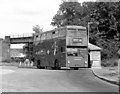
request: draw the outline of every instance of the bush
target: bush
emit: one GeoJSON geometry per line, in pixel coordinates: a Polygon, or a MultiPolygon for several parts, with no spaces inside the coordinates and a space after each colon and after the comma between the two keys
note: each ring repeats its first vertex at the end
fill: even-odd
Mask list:
{"type": "Polygon", "coordinates": [[[110,65],[109,61],[105,61],[105,60],[101,62],[101,66],[105,67],[109,67],[110,65]]]}
{"type": "Polygon", "coordinates": [[[118,62],[114,61],[116,62],[112,62],[114,63],[110,66],[114,67],[118,66],[118,62]]]}
{"type": "Polygon", "coordinates": [[[118,66],[118,58],[113,58],[109,59],[106,59],[102,60],[101,65],[105,67],[114,67],[118,66]]]}

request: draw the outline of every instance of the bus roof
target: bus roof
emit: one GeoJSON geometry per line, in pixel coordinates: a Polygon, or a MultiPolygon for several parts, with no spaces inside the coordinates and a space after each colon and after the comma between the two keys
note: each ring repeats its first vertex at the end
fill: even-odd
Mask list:
{"type": "Polygon", "coordinates": [[[67,28],[71,28],[82,29],[86,29],[86,27],[82,26],[70,25],[68,26],[64,26],[67,28]]]}
{"type": "Polygon", "coordinates": [[[64,28],[68,28],[81,29],[86,29],[86,27],[82,26],[70,25],[62,27],[61,27],[53,29],[54,30],[50,30],[40,33],[36,34],[36,35],[44,33],[52,32],[56,30],[59,30],[64,28]]]}

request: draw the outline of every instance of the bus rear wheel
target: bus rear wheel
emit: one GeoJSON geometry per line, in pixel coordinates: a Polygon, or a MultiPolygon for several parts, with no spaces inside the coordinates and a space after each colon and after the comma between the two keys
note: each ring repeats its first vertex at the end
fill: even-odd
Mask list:
{"type": "Polygon", "coordinates": [[[55,69],[59,70],[60,69],[59,64],[59,62],[56,58],[55,63],[55,69]]]}
{"type": "Polygon", "coordinates": [[[39,59],[37,62],[37,68],[40,69],[41,67],[41,63],[39,59]]]}
{"type": "Polygon", "coordinates": [[[76,67],[70,67],[71,70],[78,70],[80,68],[76,67]]]}

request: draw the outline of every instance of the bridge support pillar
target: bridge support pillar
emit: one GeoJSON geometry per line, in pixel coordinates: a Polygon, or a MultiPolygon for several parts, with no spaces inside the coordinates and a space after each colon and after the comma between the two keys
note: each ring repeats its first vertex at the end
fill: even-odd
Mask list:
{"type": "Polygon", "coordinates": [[[10,36],[5,36],[5,41],[4,39],[2,54],[3,52],[2,56],[3,54],[3,61],[10,62],[11,58],[10,57],[10,36]]]}

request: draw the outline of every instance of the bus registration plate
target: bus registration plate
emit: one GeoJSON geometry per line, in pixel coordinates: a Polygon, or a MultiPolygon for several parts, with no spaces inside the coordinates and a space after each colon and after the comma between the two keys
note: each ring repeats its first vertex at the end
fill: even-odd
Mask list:
{"type": "Polygon", "coordinates": [[[82,43],[82,38],[74,38],[73,41],[73,43],[82,43]]]}

